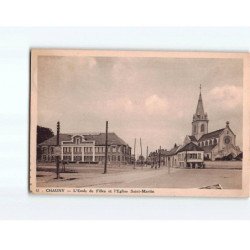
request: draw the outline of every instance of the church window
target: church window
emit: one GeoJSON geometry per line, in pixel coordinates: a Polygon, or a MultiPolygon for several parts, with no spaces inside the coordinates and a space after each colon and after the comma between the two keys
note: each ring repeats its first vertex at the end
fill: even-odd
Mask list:
{"type": "Polygon", "coordinates": [[[201,127],[201,132],[204,132],[205,128],[204,124],[202,124],[201,127]]]}
{"type": "Polygon", "coordinates": [[[224,142],[225,144],[229,144],[231,142],[231,138],[229,136],[225,136],[227,137],[224,137],[224,142]]]}

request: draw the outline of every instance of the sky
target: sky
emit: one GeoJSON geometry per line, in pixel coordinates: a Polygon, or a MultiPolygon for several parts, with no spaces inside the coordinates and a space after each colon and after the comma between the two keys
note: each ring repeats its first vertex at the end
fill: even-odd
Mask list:
{"type": "Polygon", "coordinates": [[[175,143],[182,144],[186,135],[191,134],[191,125],[193,114],[195,113],[201,84],[201,89],[204,107],[209,119],[209,132],[226,127],[226,121],[230,121],[230,126],[236,135],[236,144],[242,148],[243,101],[242,103],[243,64],[241,59],[191,58],[142,58],[120,57],[61,57],[39,56],[38,61],[38,125],[50,128],[55,132],[57,120],[61,122],[61,133],[105,132],[105,121],[109,121],[109,131],[114,132],[133,148],[135,137],[137,141],[137,155],[139,151],[139,140],[142,140],[143,153],[145,156],[147,145],[150,152],[160,147],[170,150],[175,143]]]}

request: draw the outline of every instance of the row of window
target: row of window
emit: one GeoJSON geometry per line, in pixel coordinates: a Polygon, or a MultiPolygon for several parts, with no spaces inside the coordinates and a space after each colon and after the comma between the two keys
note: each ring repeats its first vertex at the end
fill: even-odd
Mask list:
{"type": "MultiPolygon", "coordinates": [[[[116,161],[120,162],[121,161],[125,161],[125,157],[123,156],[108,156],[108,160],[109,162],[112,161],[116,161]]],[[[103,162],[105,161],[105,157],[103,156],[96,156],[95,158],[95,162],[103,162]]],[[[91,156],[84,156],[84,162],[91,162],[93,161],[93,157],[91,156]]],[[[74,156],[73,159],[73,161],[81,161],[83,160],[81,156],[74,156]]],[[[63,158],[63,160],[68,161],[72,161],[72,160],[71,156],[68,156],[64,155],[63,158]]],[[[46,156],[45,157],[44,155],[43,160],[45,160],[45,161],[53,158],[54,159],[53,155],[51,158],[46,156]]]]}
{"type": "Polygon", "coordinates": [[[198,143],[198,146],[202,147],[207,146],[213,145],[217,145],[218,141],[219,140],[215,138],[213,139],[212,139],[204,141],[198,143]]]}
{"type": "MultiPolygon", "coordinates": [[[[74,148],[70,147],[63,147],[63,152],[64,154],[71,153],[73,148],[73,153],[82,153],[82,148],[80,147],[72,147],[74,148]]],[[[88,152],[92,153],[92,147],[85,147],[84,150],[85,153],[89,153],[88,152]]]]}
{"type": "Polygon", "coordinates": [[[192,159],[201,159],[201,153],[187,153],[187,156],[186,153],[181,153],[179,154],[178,155],[178,160],[181,161],[192,159]]]}
{"type": "Polygon", "coordinates": [[[187,159],[201,159],[201,153],[193,153],[195,154],[191,153],[188,153],[187,155],[187,159]]]}
{"type": "MultiPolygon", "coordinates": [[[[63,152],[64,154],[71,153],[73,148],[73,152],[76,153],[82,153],[82,147],[67,147],[63,147],[63,152]]],[[[124,147],[116,147],[110,146],[112,147],[108,147],[108,152],[113,152],[111,153],[119,152],[126,153],[126,148],[124,151],[124,147]]],[[[99,146],[101,147],[95,147],[95,152],[98,153],[105,153],[105,147],[103,146],[99,146]]],[[[93,147],[83,147],[84,149],[84,153],[92,153],[93,151],[93,147]]],[[[48,153],[48,149],[47,147],[43,147],[42,149],[42,153],[45,154],[47,154],[48,153]]],[[[54,154],[54,147],[49,147],[49,153],[54,154]]]]}

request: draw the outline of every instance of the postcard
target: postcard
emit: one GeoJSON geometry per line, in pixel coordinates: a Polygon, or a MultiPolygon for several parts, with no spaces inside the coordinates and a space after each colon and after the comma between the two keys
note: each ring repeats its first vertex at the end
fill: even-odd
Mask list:
{"type": "Polygon", "coordinates": [[[30,174],[29,179],[30,191],[35,194],[142,196],[190,196],[213,197],[249,197],[249,164],[250,142],[249,130],[250,66],[248,53],[139,51],[32,49],[31,54],[30,128],[30,174]]]}

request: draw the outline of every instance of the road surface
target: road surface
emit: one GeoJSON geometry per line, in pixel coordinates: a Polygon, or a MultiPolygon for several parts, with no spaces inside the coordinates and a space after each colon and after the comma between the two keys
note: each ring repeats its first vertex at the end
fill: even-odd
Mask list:
{"type": "Polygon", "coordinates": [[[108,167],[108,174],[103,174],[103,168],[100,166],[78,166],[67,168],[67,173],[61,173],[61,179],[55,179],[56,175],[52,167],[39,168],[40,171],[37,172],[37,187],[85,187],[130,188],[199,188],[219,184],[224,189],[240,189],[241,187],[242,171],[238,165],[231,165],[228,168],[224,166],[217,168],[213,165],[205,169],[194,169],[170,168],[170,174],[166,166],[159,169],[153,169],[148,166],[142,168],[137,166],[134,170],[132,166],[114,167],[108,167]]]}

